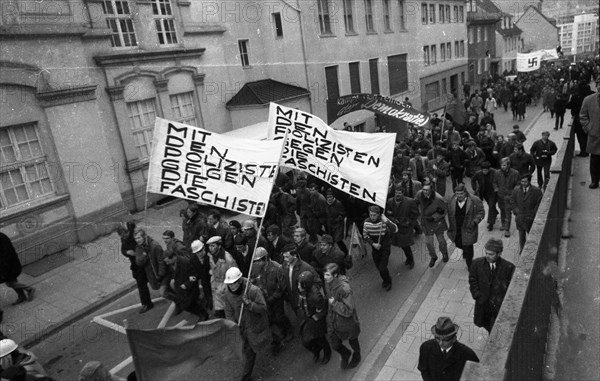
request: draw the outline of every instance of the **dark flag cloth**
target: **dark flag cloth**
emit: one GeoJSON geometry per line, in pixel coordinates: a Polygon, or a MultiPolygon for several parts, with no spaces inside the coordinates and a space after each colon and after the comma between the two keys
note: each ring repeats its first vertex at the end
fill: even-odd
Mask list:
{"type": "Polygon", "coordinates": [[[211,358],[230,363],[236,360],[241,361],[243,357],[242,351],[243,341],[239,328],[234,322],[223,319],[216,319],[199,323],[195,326],[144,330],[132,329],[126,330],[130,348],[136,372],[137,379],[141,381],[175,381],[179,380],[202,365],[211,358]]]}

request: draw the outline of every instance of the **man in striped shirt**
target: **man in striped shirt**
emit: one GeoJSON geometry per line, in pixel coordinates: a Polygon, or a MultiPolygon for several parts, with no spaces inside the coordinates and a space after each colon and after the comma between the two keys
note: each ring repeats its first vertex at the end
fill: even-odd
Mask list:
{"type": "Polygon", "coordinates": [[[365,239],[372,247],[372,254],[374,262],[383,280],[382,287],[387,291],[391,290],[392,280],[388,270],[388,264],[391,251],[391,235],[399,230],[396,225],[384,215],[382,215],[381,208],[374,205],[369,208],[369,217],[365,221],[363,229],[363,235],[365,239]]]}

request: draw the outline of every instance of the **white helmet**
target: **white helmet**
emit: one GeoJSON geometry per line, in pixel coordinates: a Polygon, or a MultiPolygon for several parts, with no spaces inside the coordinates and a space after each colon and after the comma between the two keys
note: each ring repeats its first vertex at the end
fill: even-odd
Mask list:
{"type": "Polygon", "coordinates": [[[9,339],[2,339],[4,340],[0,340],[0,358],[4,357],[8,355],[17,349],[18,346],[13,340],[9,339]]]}
{"type": "Polygon", "coordinates": [[[193,253],[196,253],[202,250],[204,246],[204,244],[203,242],[199,240],[194,240],[191,245],[191,249],[193,253]]]}
{"type": "Polygon", "coordinates": [[[227,270],[225,277],[224,283],[227,284],[232,284],[234,283],[242,277],[242,274],[239,268],[235,267],[232,267],[227,270]]]}

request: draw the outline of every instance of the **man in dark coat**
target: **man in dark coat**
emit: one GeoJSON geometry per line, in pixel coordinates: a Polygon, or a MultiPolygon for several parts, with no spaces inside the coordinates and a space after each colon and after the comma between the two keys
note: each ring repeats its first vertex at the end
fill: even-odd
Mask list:
{"type": "Polygon", "coordinates": [[[282,249],[289,244],[293,242],[281,234],[280,226],[275,225],[270,225],[266,230],[266,238],[268,242],[267,249],[269,254],[269,258],[280,264],[284,263],[283,262],[283,253],[282,249]]]}
{"type": "Polygon", "coordinates": [[[511,168],[512,168],[518,171],[520,175],[528,174],[529,175],[533,174],[535,170],[535,162],[532,155],[526,153],[524,149],[523,144],[519,143],[515,147],[515,151],[509,157],[511,164],[511,168]]]}
{"type": "Polygon", "coordinates": [[[394,197],[387,200],[386,207],[386,215],[395,222],[399,230],[392,236],[392,245],[401,247],[405,254],[406,258],[405,265],[411,269],[414,268],[414,259],[411,246],[414,244],[414,238],[413,231],[419,217],[419,208],[417,203],[414,199],[404,196],[403,187],[400,183],[395,185],[394,197]]]}
{"type": "Polygon", "coordinates": [[[190,204],[184,212],[182,224],[183,236],[182,240],[186,247],[191,247],[191,243],[195,240],[200,240],[205,243],[208,238],[209,230],[205,217],[200,212],[198,204],[190,204]]]}
{"type": "Polygon", "coordinates": [[[433,236],[437,238],[439,249],[442,254],[442,258],[443,262],[448,262],[449,258],[447,245],[444,232],[448,230],[448,226],[446,222],[447,204],[446,200],[440,195],[433,190],[431,184],[425,184],[422,190],[417,193],[415,200],[418,204],[421,218],[421,224],[425,234],[426,244],[430,258],[429,267],[433,267],[438,259],[435,249],[433,236]]]}
{"type": "Polygon", "coordinates": [[[533,157],[535,161],[537,172],[537,176],[538,186],[545,191],[550,177],[550,168],[552,160],[552,156],[555,155],[558,149],[555,143],[549,139],[550,132],[546,131],[542,131],[542,138],[534,142],[530,149],[530,153],[533,157]]]}
{"type": "Polygon", "coordinates": [[[519,182],[519,172],[511,168],[509,158],[504,157],[501,161],[501,169],[496,172],[493,181],[493,186],[498,198],[498,205],[500,209],[501,221],[502,225],[501,230],[505,230],[504,237],[510,237],[510,229],[512,217],[511,210],[511,201],[512,191],[519,182]]]}
{"type": "Polygon", "coordinates": [[[589,95],[593,94],[593,92],[590,88],[589,84],[584,81],[586,80],[580,80],[578,85],[572,93],[566,107],[571,110],[571,114],[573,118],[573,125],[580,149],[580,153],[576,156],[582,157],[586,157],[589,155],[587,151],[587,136],[584,130],[579,116],[584,99],[589,95]]]}
{"type": "Polygon", "coordinates": [[[277,218],[271,223],[278,225],[285,236],[291,237],[294,228],[297,224],[296,211],[296,199],[288,193],[284,192],[278,187],[274,185],[270,200],[270,205],[274,207],[276,210],[274,214],[277,218]]]}
{"type": "Polygon", "coordinates": [[[305,271],[311,271],[317,279],[319,275],[312,266],[301,259],[298,254],[295,245],[291,244],[283,249],[284,264],[283,265],[283,272],[285,280],[285,294],[292,310],[296,313],[298,309],[299,297],[299,292],[297,285],[298,278],[301,273],[305,271]]]}
{"type": "Polygon", "coordinates": [[[234,248],[234,242],[233,235],[230,229],[229,224],[221,219],[221,213],[215,209],[210,209],[207,216],[208,234],[208,238],[215,236],[220,236],[223,242],[223,246],[226,251],[231,252],[234,248]]]}
{"type": "Polygon", "coordinates": [[[478,241],[478,225],[484,218],[485,213],[482,201],[476,196],[471,196],[468,192],[464,184],[460,183],[455,189],[455,193],[448,202],[448,217],[449,227],[447,233],[449,239],[455,243],[456,247],[463,251],[462,255],[466,262],[467,268],[470,267],[474,254],[474,250],[473,245],[478,241]]]}
{"type": "Polygon", "coordinates": [[[326,191],[326,229],[328,233],[333,239],[333,240],[342,251],[346,254],[348,253],[348,249],[344,242],[345,234],[345,220],[346,212],[342,202],[336,199],[331,188],[326,191]]]}
{"type": "MultiPolygon", "coordinates": [[[[164,261],[164,253],[160,244],[147,235],[144,229],[139,228],[134,232],[134,237],[137,245],[135,250],[136,262],[138,266],[142,267],[146,274],[146,278],[151,287],[156,290],[159,289],[161,296],[166,291],[166,286],[162,283],[166,273],[166,265],[164,261]]],[[[139,313],[144,313],[153,308],[153,304],[143,305],[139,313]]]]}
{"type": "Polygon", "coordinates": [[[177,255],[171,251],[164,259],[166,266],[166,273],[164,281],[167,287],[164,293],[165,298],[174,302],[176,307],[175,312],[176,316],[184,310],[196,315],[203,321],[209,316],[206,312],[198,303],[199,293],[198,277],[195,276],[193,267],[191,266],[189,257],[177,255]]]}
{"type": "Polygon", "coordinates": [[[501,240],[496,238],[490,238],[485,245],[485,257],[476,258],[473,262],[469,270],[469,282],[471,295],[475,299],[474,322],[476,326],[485,328],[490,333],[497,316],[511,280],[515,269],[514,264],[500,257],[503,249],[503,244],[501,240]]]}
{"type": "Polygon", "coordinates": [[[457,341],[457,334],[459,326],[453,323],[449,317],[439,317],[436,324],[430,329],[435,338],[421,343],[418,366],[424,381],[459,381],[461,377],[464,367],[467,361],[479,362],[479,359],[473,350],[465,345],[457,341]]]}
{"type": "Polygon", "coordinates": [[[516,226],[519,232],[519,241],[521,250],[523,249],[526,239],[526,237],[532,226],[540,203],[543,197],[543,194],[541,190],[531,184],[531,175],[522,175],[520,181],[520,186],[516,186],[513,190],[511,197],[511,205],[512,211],[515,215],[515,220],[516,226]]]}
{"type": "Polygon", "coordinates": [[[465,168],[468,164],[469,159],[467,155],[464,150],[460,147],[458,143],[453,143],[451,149],[448,154],[449,159],[450,163],[450,173],[452,181],[452,187],[454,188],[459,183],[463,182],[463,177],[465,170],[465,168]]]}
{"type": "Polygon", "coordinates": [[[340,267],[340,274],[345,276],[346,270],[345,259],[347,254],[341,251],[341,249],[336,246],[332,237],[325,233],[320,239],[318,244],[313,253],[317,264],[316,269],[321,275],[324,271],[325,264],[334,263],[340,267]]]}
{"type": "MultiPolygon", "coordinates": [[[[17,305],[26,301],[30,301],[33,299],[35,288],[19,282],[17,278],[21,273],[22,267],[17,253],[9,237],[0,231],[0,283],[5,283],[17,293],[18,299],[11,305],[17,305]]],[[[0,309],[0,315],[3,313],[0,309]]]]}
{"type": "Polygon", "coordinates": [[[296,228],[293,234],[292,238],[299,256],[303,261],[309,264],[313,267],[317,267],[318,265],[314,257],[315,245],[311,244],[308,240],[308,236],[307,231],[303,228],[296,228]]]}
{"type": "MultiPolygon", "coordinates": [[[[590,160],[589,168],[591,180],[589,187],[591,189],[596,189],[599,187],[600,179],[600,93],[596,93],[586,97],[583,101],[579,116],[582,127],[587,136],[587,143],[586,150],[591,155],[590,160]]],[[[600,89],[600,72],[596,78],[596,89],[600,89]]]]}
{"type": "Polygon", "coordinates": [[[493,181],[496,170],[492,168],[490,162],[486,161],[482,163],[482,169],[476,172],[471,179],[471,186],[475,195],[481,200],[485,200],[488,206],[487,227],[488,231],[492,231],[496,219],[498,214],[498,211],[496,207],[497,200],[497,196],[493,186],[493,181]]]}
{"type": "MultiPolygon", "coordinates": [[[[139,296],[142,306],[153,306],[149,289],[147,276],[143,265],[139,266],[137,263],[135,253],[137,245],[134,235],[136,227],[136,223],[133,221],[128,221],[125,227],[120,225],[117,229],[117,232],[120,237],[121,243],[121,254],[129,259],[132,276],[136,281],[139,296]]],[[[148,310],[143,307],[144,312],[148,310]]]]}
{"type": "Polygon", "coordinates": [[[249,258],[252,258],[253,252],[254,254],[255,247],[262,247],[266,249],[268,246],[268,242],[257,229],[256,221],[252,220],[245,220],[242,224],[241,230],[243,235],[246,237],[247,241],[249,258]]]}
{"type": "Polygon", "coordinates": [[[205,305],[206,309],[213,310],[212,289],[211,284],[210,261],[207,255],[207,248],[200,240],[192,241],[191,249],[192,255],[191,253],[190,265],[192,268],[193,274],[199,281],[202,288],[205,305]]]}

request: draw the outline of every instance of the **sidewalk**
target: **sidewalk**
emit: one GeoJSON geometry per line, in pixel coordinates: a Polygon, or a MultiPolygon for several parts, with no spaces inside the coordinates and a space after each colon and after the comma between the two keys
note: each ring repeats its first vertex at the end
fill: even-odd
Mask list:
{"type": "MultiPolygon", "coordinates": [[[[431,329],[439,316],[449,316],[460,328],[458,340],[470,347],[480,356],[489,335],[485,329],[476,327],[473,323],[474,301],[469,293],[468,272],[460,249],[453,249],[449,263],[438,262],[432,272],[439,271],[439,276],[435,280],[435,274],[425,274],[409,298],[409,303],[402,308],[372,351],[365,359],[352,380],[354,381],[369,380],[387,381],[392,380],[422,380],[421,375],[417,368],[419,349],[422,343],[432,338],[431,329]],[[434,282],[429,290],[426,283],[432,283],[432,277],[434,282]]],[[[560,151],[566,129],[554,131],[554,119],[550,119],[550,113],[542,113],[538,106],[527,124],[521,122],[521,130],[529,137],[524,145],[527,152],[533,142],[541,137],[541,131],[551,130],[551,138],[557,145],[560,151]]],[[[483,246],[490,237],[501,238],[504,244],[502,257],[516,264],[519,250],[518,233],[513,223],[511,230],[511,237],[505,238],[497,223],[494,230],[489,232],[482,223],[479,230],[479,240],[474,249],[476,258],[483,255],[483,246]]],[[[505,134],[508,129],[512,130],[512,117],[500,113],[501,121],[498,125],[498,130],[505,134]]],[[[537,185],[534,175],[533,184],[537,185]]]]}
{"type": "MultiPolygon", "coordinates": [[[[36,269],[41,275],[34,277],[27,274],[28,268],[32,266],[40,267],[40,263],[34,263],[24,267],[19,280],[24,283],[32,285],[37,289],[34,300],[14,307],[10,305],[16,298],[16,294],[4,285],[0,286],[0,301],[4,314],[4,320],[0,327],[3,333],[26,347],[34,345],[58,329],[67,325],[107,303],[135,289],[135,282],[131,275],[129,260],[120,254],[120,238],[114,233],[84,245],[75,245],[57,255],[47,257],[42,260],[50,270],[36,269]],[[64,256],[68,257],[68,263],[58,266],[53,262],[64,256]]],[[[139,227],[145,228],[148,234],[162,244],[162,233],[166,230],[173,230],[177,238],[182,238],[181,219],[178,212],[187,205],[186,201],[181,200],[132,215],[139,227]]]]}

